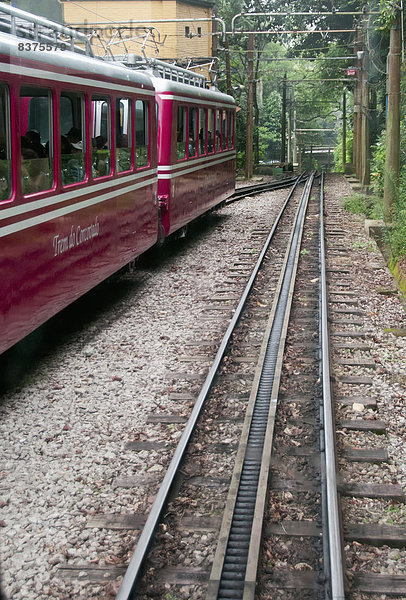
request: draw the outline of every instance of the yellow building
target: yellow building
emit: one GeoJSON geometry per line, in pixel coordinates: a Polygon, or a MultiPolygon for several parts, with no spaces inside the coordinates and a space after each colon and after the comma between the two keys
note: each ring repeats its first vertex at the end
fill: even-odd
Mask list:
{"type": "Polygon", "coordinates": [[[123,43],[118,43],[120,38],[125,37],[126,51],[140,55],[144,51],[146,56],[155,57],[161,60],[179,59],[185,64],[188,58],[211,58],[212,38],[212,2],[200,0],[62,0],[65,24],[88,31],[97,30],[107,39],[114,39],[111,49],[114,54],[123,55],[123,43]],[[188,21],[176,22],[159,22],[168,19],[188,19],[188,21]],[[196,19],[208,19],[200,21],[196,19]]]}

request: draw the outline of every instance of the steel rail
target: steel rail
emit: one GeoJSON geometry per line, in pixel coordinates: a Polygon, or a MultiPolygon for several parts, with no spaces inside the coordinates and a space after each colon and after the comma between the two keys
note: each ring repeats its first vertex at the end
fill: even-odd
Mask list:
{"type": "Polygon", "coordinates": [[[153,505],[139,539],[135,549],[115,600],[130,600],[140,579],[142,568],[159,521],[160,516],[165,506],[177,472],[182,462],[191,437],[201,412],[211,389],[235,328],[240,318],[265,256],[281,218],[301,178],[299,177],[293,186],[282,207],[269,234],[230,323],[220,345],[212,365],[204,382],[189,419],[177,446],[153,505]]]}
{"type": "Polygon", "coordinates": [[[320,283],[321,305],[321,358],[323,402],[324,450],[325,461],[326,511],[328,538],[328,547],[331,595],[331,600],[345,600],[344,588],[343,558],[341,541],[336,471],[335,448],[335,432],[333,418],[329,348],[328,317],[327,288],[324,231],[324,173],[322,173],[320,195],[320,283]]]}
{"type": "Polygon", "coordinates": [[[314,177],[313,172],[306,184],[296,215],[278,284],[262,345],[248,405],[220,532],[218,544],[206,595],[206,600],[222,600],[228,598],[235,600],[254,600],[262,528],[267,492],[273,434],[284,351],[304,223],[314,177]]]}
{"type": "Polygon", "coordinates": [[[226,205],[246,196],[250,196],[256,194],[262,193],[266,191],[271,191],[284,188],[289,187],[294,184],[297,179],[297,175],[296,177],[291,177],[277,181],[265,183],[249,186],[245,186],[241,188],[236,189],[234,193],[230,197],[226,199],[226,205]]]}

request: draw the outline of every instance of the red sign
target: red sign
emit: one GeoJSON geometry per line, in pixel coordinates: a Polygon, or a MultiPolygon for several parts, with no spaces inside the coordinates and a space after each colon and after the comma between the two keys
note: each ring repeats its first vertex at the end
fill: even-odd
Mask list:
{"type": "Polygon", "coordinates": [[[346,71],[346,75],[349,76],[355,76],[356,74],[356,69],[354,68],[347,68],[346,71]]]}

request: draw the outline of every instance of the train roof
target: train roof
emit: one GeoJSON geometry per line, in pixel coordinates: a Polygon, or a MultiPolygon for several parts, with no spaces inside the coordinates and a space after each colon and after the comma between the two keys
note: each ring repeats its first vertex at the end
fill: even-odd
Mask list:
{"type": "MultiPolygon", "coordinates": [[[[27,50],[19,50],[17,46],[23,42],[24,45],[30,43],[32,48],[34,43],[32,40],[14,36],[8,33],[4,33],[0,32],[0,57],[4,56],[19,60],[23,59],[46,65],[78,72],[79,73],[97,77],[101,76],[123,81],[129,83],[134,84],[138,87],[153,89],[152,78],[144,71],[133,70],[117,62],[109,62],[99,58],[95,58],[66,49],[62,51],[59,45],[57,49],[51,51],[27,50]]],[[[1,58],[1,62],[8,62],[1,58]]]]}
{"type": "Polygon", "coordinates": [[[172,93],[191,98],[191,96],[204,100],[235,105],[235,99],[231,96],[221,92],[217,89],[211,88],[207,89],[193,86],[186,84],[157,77],[152,76],[151,78],[154,86],[157,93],[172,93]]]}

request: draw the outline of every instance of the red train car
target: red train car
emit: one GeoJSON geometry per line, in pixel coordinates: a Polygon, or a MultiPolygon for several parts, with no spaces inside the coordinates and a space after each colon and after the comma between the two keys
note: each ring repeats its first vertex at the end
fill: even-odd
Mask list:
{"type": "Polygon", "coordinates": [[[184,227],[191,221],[226,198],[234,191],[235,181],[235,151],[234,140],[235,118],[235,102],[232,97],[211,89],[205,89],[165,79],[153,79],[158,106],[158,197],[161,209],[161,222],[166,236],[184,227]]]}
{"type": "MultiPolygon", "coordinates": [[[[46,43],[49,34],[43,33],[38,40],[18,37],[30,19],[44,30],[53,23],[4,5],[0,10],[8,13],[9,33],[0,33],[0,271],[2,290],[0,297],[0,354],[69,304],[144,252],[162,238],[178,230],[229,195],[233,191],[235,165],[233,100],[220,92],[160,79],[145,71],[91,57],[82,51],[83,37],[54,23],[55,31],[71,35],[71,50],[63,50],[60,42],[46,43]],[[216,125],[220,139],[211,146],[210,136],[216,125]],[[80,45],[74,45],[76,34],[80,45]]],[[[35,25],[30,35],[39,35],[35,25]]],[[[0,17],[0,31],[5,28],[0,17]]]]}
{"type": "Polygon", "coordinates": [[[151,80],[146,74],[67,51],[35,51],[30,43],[6,34],[0,34],[0,264],[2,287],[0,298],[0,353],[5,350],[70,303],[156,243],[158,231],[157,206],[157,177],[155,92],[151,80]]]}

